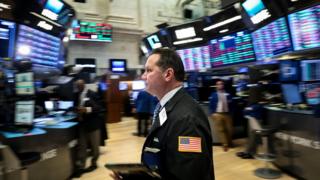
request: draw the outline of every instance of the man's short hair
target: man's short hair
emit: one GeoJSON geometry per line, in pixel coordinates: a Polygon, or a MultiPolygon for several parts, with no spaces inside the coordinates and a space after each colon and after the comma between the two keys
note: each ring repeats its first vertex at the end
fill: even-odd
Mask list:
{"type": "Polygon", "coordinates": [[[158,49],[154,49],[150,55],[156,54],[160,55],[160,58],[156,64],[158,66],[159,66],[162,71],[167,70],[165,69],[172,68],[174,71],[174,75],[176,80],[181,82],[184,81],[185,74],[184,67],[182,61],[180,57],[174,50],[167,48],[156,48],[158,49]]]}

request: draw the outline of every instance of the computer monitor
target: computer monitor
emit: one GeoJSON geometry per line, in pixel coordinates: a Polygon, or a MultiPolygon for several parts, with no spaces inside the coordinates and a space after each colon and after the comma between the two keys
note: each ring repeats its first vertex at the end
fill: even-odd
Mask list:
{"type": "Polygon", "coordinates": [[[145,87],[145,81],[141,80],[135,80],[137,81],[132,81],[132,90],[143,90],[145,87]]]}
{"type": "Polygon", "coordinates": [[[119,82],[119,87],[118,87],[120,91],[124,90],[128,90],[128,83],[124,82],[119,82]]]}
{"type": "Polygon", "coordinates": [[[306,101],[308,105],[316,105],[320,104],[320,83],[313,83],[311,84],[305,84],[304,87],[304,93],[306,101]]]}
{"type": "Polygon", "coordinates": [[[299,81],[300,79],[300,72],[299,61],[293,61],[287,60],[289,61],[280,61],[280,81],[284,82],[291,81],[299,81]]]}
{"type": "Polygon", "coordinates": [[[56,110],[57,108],[55,101],[45,101],[45,109],[49,112],[56,110]]]}
{"type": "Polygon", "coordinates": [[[301,63],[302,77],[302,81],[319,81],[320,79],[320,59],[316,59],[318,60],[302,60],[301,63]]]}
{"type": "Polygon", "coordinates": [[[23,95],[21,96],[30,95],[34,95],[35,91],[34,89],[33,72],[26,72],[22,73],[16,73],[15,76],[15,83],[16,95],[23,95]]]}
{"type": "Polygon", "coordinates": [[[286,103],[289,104],[297,104],[302,103],[302,100],[301,95],[299,91],[298,85],[294,84],[283,84],[281,85],[284,98],[286,103]]]}
{"type": "Polygon", "coordinates": [[[109,59],[109,66],[111,71],[115,73],[125,73],[127,70],[127,63],[126,59],[109,59]]]}
{"type": "Polygon", "coordinates": [[[15,113],[14,124],[17,125],[30,125],[30,127],[33,123],[34,116],[34,112],[35,104],[33,100],[28,100],[30,101],[17,101],[15,105],[15,113]]]}
{"type": "Polygon", "coordinates": [[[67,110],[73,107],[74,107],[74,102],[72,101],[59,101],[57,102],[58,104],[58,109],[61,110],[67,110]]]}

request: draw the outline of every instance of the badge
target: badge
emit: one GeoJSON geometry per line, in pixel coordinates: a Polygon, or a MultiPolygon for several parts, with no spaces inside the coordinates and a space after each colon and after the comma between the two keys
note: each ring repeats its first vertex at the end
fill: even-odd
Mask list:
{"type": "Polygon", "coordinates": [[[160,111],[159,115],[160,125],[161,127],[163,123],[167,120],[167,116],[166,112],[165,107],[160,111]]]}

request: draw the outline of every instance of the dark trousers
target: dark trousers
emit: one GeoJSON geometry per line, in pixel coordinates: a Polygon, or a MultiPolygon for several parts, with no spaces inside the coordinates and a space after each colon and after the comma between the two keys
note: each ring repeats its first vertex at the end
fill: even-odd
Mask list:
{"type": "Polygon", "coordinates": [[[85,127],[79,127],[79,139],[77,150],[77,160],[76,164],[78,169],[84,169],[85,167],[86,159],[88,155],[87,150],[88,149],[90,149],[90,154],[92,158],[91,161],[91,165],[97,165],[97,161],[99,157],[100,133],[100,129],[95,130],[90,132],[86,132],[85,127]]]}
{"type": "Polygon", "coordinates": [[[145,137],[148,133],[148,128],[149,120],[151,116],[149,113],[140,112],[140,114],[138,111],[137,115],[138,119],[138,125],[137,129],[138,135],[145,135],[145,137]],[[144,124],[144,128],[142,130],[142,124],[144,124]]]}

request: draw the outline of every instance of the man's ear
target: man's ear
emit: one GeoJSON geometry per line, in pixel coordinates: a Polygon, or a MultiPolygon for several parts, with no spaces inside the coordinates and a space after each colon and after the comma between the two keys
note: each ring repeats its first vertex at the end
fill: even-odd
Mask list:
{"type": "Polygon", "coordinates": [[[174,77],[174,70],[172,68],[168,68],[165,73],[165,80],[168,81],[172,80],[174,77]]]}

